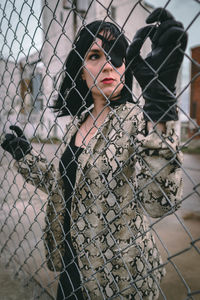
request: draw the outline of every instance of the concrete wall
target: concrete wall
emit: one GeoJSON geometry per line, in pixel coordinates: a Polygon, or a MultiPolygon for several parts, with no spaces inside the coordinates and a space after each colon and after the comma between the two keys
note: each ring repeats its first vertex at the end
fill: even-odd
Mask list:
{"type": "Polygon", "coordinates": [[[19,65],[15,62],[9,61],[5,59],[1,58],[3,59],[0,59],[0,79],[1,83],[0,88],[0,126],[1,132],[4,132],[16,119],[16,114],[18,110],[21,97],[20,92],[20,82],[21,76],[19,68],[19,65]]]}

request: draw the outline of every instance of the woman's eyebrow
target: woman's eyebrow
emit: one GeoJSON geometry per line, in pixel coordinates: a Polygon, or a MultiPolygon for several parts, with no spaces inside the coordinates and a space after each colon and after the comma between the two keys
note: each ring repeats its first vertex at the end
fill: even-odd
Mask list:
{"type": "Polygon", "coordinates": [[[99,50],[101,49],[91,49],[90,48],[89,53],[92,52],[96,53],[101,51],[99,50]]]}

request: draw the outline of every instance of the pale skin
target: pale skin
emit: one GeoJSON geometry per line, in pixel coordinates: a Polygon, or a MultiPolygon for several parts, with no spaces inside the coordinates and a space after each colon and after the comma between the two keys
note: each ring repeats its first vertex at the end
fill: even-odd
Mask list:
{"type": "MultiPolygon", "coordinates": [[[[125,65],[124,63],[118,68],[113,67],[111,63],[107,60],[103,50],[102,49],[102,39],[97,38],[88,52],[85,57],[82,75],[82,79],[86,81],[88,88],[91,89],[94,105],[92,112],[81,125],[76,135],[75,145],[79,147],[85,148],[98,129],[103,123],[106,117],[110,110],[107,99],[111,99],[119,95],[122,89],[124,84],[123,82],[125,69],[125,65]]],[[[156,129],[161,132],[165,132],[165,123],[159,123],[156,125],[156,129]]],[[[155,129],[154,124],[150,122],[147,122],[147,129],[150,133],[154,127],[155,129]]]]}

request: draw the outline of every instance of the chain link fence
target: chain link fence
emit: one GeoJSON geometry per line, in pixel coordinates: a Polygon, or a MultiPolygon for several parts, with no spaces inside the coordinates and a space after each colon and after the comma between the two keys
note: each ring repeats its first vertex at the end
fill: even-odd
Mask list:
{"type": "MultiPolygon", "coordinates": [[[[0,113],[1,141],[3,141],[6,133],[10,132],[9,125],[19,125],[37,153],[47,159],[49,169],[53,163],[58,170],[60,156],[60,149],[64,144],[64,138],[66,134],[66,124],[70,124],[68,117],[58,117],[49,106],[58,92],[64,69],[65,60],[72,46],[76,34],[80,28],[85,26],[92,21],[100,19],[115,23],[122,29],[130,42],[138,29],[145,26],[145,20],[155,7],[157,1],[127,0],[79,0],[73,1],[68,0],[52,1],[26,0],[17,2],[13,0],[1,0],[0,7],[0,40],[1,44],[0,61],[1,98],[0,107],[0,113]]],[[[144,234],[153,233],[157,246],[162,257],[162,265],[166,270],[166,275],[158,285],[159,299],[181,300],[186,299],[200,299],[200,145],[200,46],[198,29],[200,25],[200,1],[194,0],[187,2],[182,2],[178,0],[168,0],[158,4],[168,9],[183,23],[189,37],[187,49],[184,54],[184,60],[177,81],[177,95],[179,111],[179,120],[176,126],[176,130],[180,138],[180,147],[173,152],[174,156],[178,150],[183,151],[184,161],[181,167],[183,178],[183,192],[180,209],[163,214],[161,217],[153,218],[147,214],[149,224],[144,234]]],[[[0,149],[0,227],[1,263],[12,270],[13,275],[20,278],[24,289],[28,287],[32,290],[26,299],[56,299],[57,288],[60,273],[47,268],[44,245],[44,235],[46,207],[50,195],[39,189],[40,184],[30,184],[30,173],[25,173],[25,181],[14,166],[14,161],[9,153],[0,149]]],[[[136,291],[136,295],[129,299],[154,299],[152,295],[146,297],[139,292],[139,280],[132,276],[132,286],[136,291]]],[[[99,196],[95,195],[96,209],[100,209],[98,205],[100,197],[111,190],[112,178],[108,180],[99,196]]],[[[133,80],[133,98],[140,101],[142,93],[136,80],[133,80]]],[[[119,295],[119,288],[115,295],[109,296],[103,293],[96,299],[126,299],[119,295]]],[[[149,52],[150,46],[147,40],[142,50],[143,57],[149,52]]],[[[89,185],[86,173],[80,183],[84,188],[89,185]]],[[[113,258],[109,257],[102,265],[109,273],[108,259],[111,263],[113,258]]],[[[156,183],[156,176],[151,169],[151,182],[156,183]]],[[[112,227],[108,220],[103,230],[112,227]]],[[[135,246],[133,237],[128,247],[135,246]]],[[[109,148],[108,136],[104,136],[109,148]]],[[[89,168],[95,168],[95,160],[89,168]]],[[[140,280],[148,276],[142,273],[140,280]]],[[[87,245],[83,252],[85,256],[87,252],[87,245]]],[[[129,187],[134,191],[133,186],[129,182],[129,187]]],[[[88,294],[85,299],[93,299],[88,294]]],[[[42,168],[36,171],[45,173],[42,168]]],[[[126,227],[131,225],[125,221],[126,227]]],[[[141,111],[143,104],[139,104],[141,111]]],[[[99,176],[103,175],[99,170],[99,176]]]]}

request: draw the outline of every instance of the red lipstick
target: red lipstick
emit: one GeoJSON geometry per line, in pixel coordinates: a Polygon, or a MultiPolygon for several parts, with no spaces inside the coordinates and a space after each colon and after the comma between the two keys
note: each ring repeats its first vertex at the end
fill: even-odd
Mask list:
{"type": "Polygon", "coordinates": [[[105,78],[101,81],[105,84],[110,84],[114,82],[114,79],[109,77],[105,78]]]}

